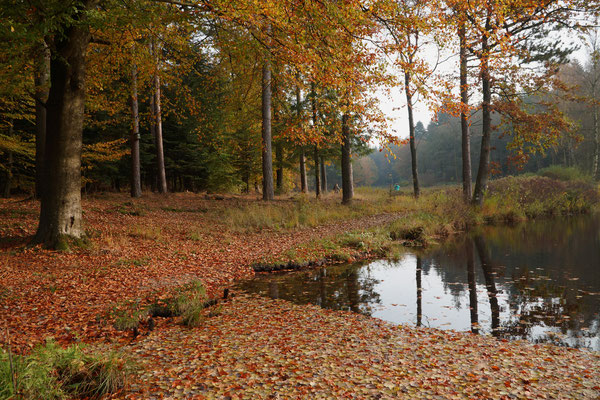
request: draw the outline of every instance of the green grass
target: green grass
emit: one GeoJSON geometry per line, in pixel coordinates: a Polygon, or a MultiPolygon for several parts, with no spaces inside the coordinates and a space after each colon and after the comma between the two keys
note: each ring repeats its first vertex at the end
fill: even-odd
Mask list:
{"type": "Polygon", "coordinates": [[[0,398],[5,399],[15,398],[34,399],[63,399],[84,397],[93,398],[98,398],[106,394],[114,392],[123,386],[127,375],[131,367],[127,361],[123,359],[121,355],[115,352],[99,353],[85,352],[84,347],[77,344],[64,349],[53,341],[49,341],[43,346],[38,346],[29,356],[16,356],[0,350],[0,398]]]}
{"type": "Polygon", "coordinates": [[[566,167],[558,165],[553,165],[542,169],[537,172],[537,175],[550,178],[555,180],[564,181],[573,181],[593,182],[593,177],[590,175],[585,174],[585,173],[576,167],[566,167]]]}
{"type": "Polygon", "coordinates": [[[167,296],[158,297],[148,302],[136,300],[128,301],[113,305],[107,313],[106,317],[113,322],[114,329],[123,330],[136,330],[142,321],[149,316],[172,317],[181,317],[181,323],[186,326],[193,327],[199,326],[203,322],[204,310],[208,303],[208,299],[204,285],[200,280],[194,280],[186,284],[175,289],[167,296]]]}
{"type": "Polygon", "coordinates": [[[397,213],[412,208],[411,203],[415,201],[409,196],[390,196],[386,189],[374,188],[357,188],[356,197],[351,205],[342,205],[337,197],[327,196],[320,200],[315,199],[306,195],[298,195],[288,200],[265,204],[259,203],[252,203],[238,207],[224,210],[221,220],[226,226],[235,231],[255,231],[265,229],[280,230],[313,227],[337,221],[384,213],[397,213]]]}

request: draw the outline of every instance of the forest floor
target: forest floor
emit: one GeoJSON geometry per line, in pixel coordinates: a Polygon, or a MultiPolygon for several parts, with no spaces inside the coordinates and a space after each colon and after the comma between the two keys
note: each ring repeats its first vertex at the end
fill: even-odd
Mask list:
{"type": "MultiPolygon", "coordinates": [[[[451,397],[502,398],[598,398],[600,394],[600,354],[520,343],[502,343],[494,339],[462,333],[393,326],[371,318],[239,294],[213,308],[199,328],[184,328],[170,319],[157,318],[157,328],[132,340],[131,333],[114,329],[114,310],[125,305],[144,303],[162,293],[198,278],[202,281],[210,297],[217,297],[237,280],[253,276],[252,264],[277,258],[291,249],[298,251],[307,243],[389,224],[415,211],[401,198],[372,202],[359,198],[349,213],[341,209],[334,194],[319,203],[286,199],[275,201],[267,213],[254,196],[206,197],[188,193],[163,196],[149,194],[135,201],[120,193],[85,197],[83,202],[85,226],[91,239],[89,246],[61,253],[27,245],[36,228],[39,203],[35,201],[0,200],[0,323],[7,331],[14,349],[24,353],[50,336],[63,345],[80,341],[93,343],[92,347],[122,348],[140,366],[118,398],[326,398],[451,397]]],[[[328,248],[305,247],[307,260],[327,256],[328,248]]],[[[356,251],[356,257],[370,256],[356,251]]]]}

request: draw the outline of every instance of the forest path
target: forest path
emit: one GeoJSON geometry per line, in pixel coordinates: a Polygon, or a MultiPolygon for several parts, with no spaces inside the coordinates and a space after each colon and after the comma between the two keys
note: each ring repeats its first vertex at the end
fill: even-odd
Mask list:
{"type": "Polygon", "coordinates": [[[243,198],[212,200],[191,194],[151,195],[133,201],[124,195],[116,194],[84,198],[84,220],[92,245],[86,249],[75,249],[70,252],[57,252],[24,245],[35,231],[39,203],[35,201],[18,202],[3,200],[0,204],[3,217],[0,221],[0,292],[1,323],[9,327],[14,348],[25,350],[52,337],[64,344],[79,340],[92,341],[122,337],[130,334],[115,331],[110,313],[113,308],[148,298],[195,279],[202,280],[210,296],[216,296],[236,280],[253,276],[252,263],[275,257],[308,241],[335,236],[345,232],[387,224],[398,217],[394,214],[372,215],[354,219],[332,221],[317,227],[278,230],[266,229],[255,231],[232,229],[222,217],[228,208],[261,205],[258,200],[243,198]]]}

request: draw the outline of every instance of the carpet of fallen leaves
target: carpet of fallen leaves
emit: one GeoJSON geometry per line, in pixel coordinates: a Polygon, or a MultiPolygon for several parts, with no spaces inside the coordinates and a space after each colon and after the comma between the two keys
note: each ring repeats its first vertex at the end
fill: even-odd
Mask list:
{"type": "MultiPolygon", "coordinates": [[[[148,194],[141,199],[132,200],[125,194],[108,194],[85,197],[83,201],[85,227],[93,242],[89,249],[76,249],[71,252],[56,252],[26,245],[36,231],[40,202],[0,199],[0,327],[8,326],[14,349],[24,352],[51,336],[63,344],[79,341],[113,340],[122,336],[124,340],[129,333],[117,332],[106,315],[112,306],[152,296],[157,292],[197,279],[203,280],[209,295],[216,295],[237,279],[250,277],[254,274],[249,265],[263,259],[273,258],[287,250],[315,238],[332,236],[347,231],[381,224],[394,218],[390,215],[371,216],[360,220],[340,221],[316,228],[242,233],[233,231],[219,219],[227,207],[238,207],[260,200],[250,197],[232,197],[221,200],[209,199],[191,192],[164,196],[148,194]]],[[[0,344],[5,341],[3,332],[0,344]]]]}
{"type": "Polygon", "coordinates": [[[148,296],[195,279],[201,279],[213,296],[236,280],[252,276],[251,264],[312,240],[389,222],[396,216],[380,215],[290,231],[234,232],[219,219],[225,209],[257,200],[249,198],[233,198],[217,201],[191,194],[149,195],[133,202],[124,195],[113,194],[84,200],[85,223],[92,240],[91,248],[59,253],[25,245],[36,230],[38,202],[0,200],[0,325],[8,327],[14,349],[24,352],[50,335],[65,345],[80,340],[102,347],[122,348],[140,365],[129,386],[113,398],[450,398],[600,398],[600,355],[591,352],[517,342],[509,343],[470,334],[393,325],[353,313],[332,311],[237,293],[233,298],[205,311],[210,314],[199,328],[184,328],[172,320],[159,319],[157,329],[132,341],[129,333],[117,332],[105,316],[111,305],[148,296]]]}
{"type": "Polygon", "coordinates": [[[525,342],[503,342],[491,337],[425,328],[398,326],[349,312],[331,311],[312,305],[302,306],[283,301],[241,294],[222,304],[217,315],[206,319],[201,327],[190,329],[174,326],[158,331],[126,347],[143,367],[127,391],[117,394],[114,398],[246,398],[250,399],[287,398],[407,398],[430,399],[471,398],[498,399],[531,399],[535,398],[596,399],[600,397],[600,354],[552,346],[535,345],[525,342]]]}

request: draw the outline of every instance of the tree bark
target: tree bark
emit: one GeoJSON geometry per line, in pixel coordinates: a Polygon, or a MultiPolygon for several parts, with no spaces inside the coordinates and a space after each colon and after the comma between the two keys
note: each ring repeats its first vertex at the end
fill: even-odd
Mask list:
{"type": "MultiPolygon", "coordinates": [[[[314,164],[315,168],[314,172],[315,176],[315,189],[316,197],[319,198],[321,193],[320,181],[319,160],[319,154],[318,145],[314,145],[314,164]]],[[[312,116],[313,126],[316,130],[317,124],[317,113],[316,92],[314,82],[311,85],[311,94],[312,116]]]]}
{"type": "Polygon", "coordinates": [[[299,158],[300,162],[300,170],[301,192],[303,193],[307,193],[308,189],[307,175],[306,170],[306,161],[305,152],[303,147],[301,147],[300,152],[299,158]]]}
{"type": "Polygon", "coordinates": [[[326,167],[323,156],[320,156],[320,160],[321,180],[321,191],[323,194],[327,193],[327,180],[326,167]]]}
{"type": "Polygon", "coordinates": [[[415,136],[415,132],[413,112],[413,108],[412,99],[413,95],[410,87],[411,77],[409,72],[405,72],[405,89],[406,95],[408,116],[409,122],[409,141],[411,156],[411,164],[414,194],[415,198],[418,198],[420,194],[417,165],[417,157],[415,136]]]}
{"type": "Polygon", "coordinates": [[[315,183],[315,187],[316,197],[319,198],[321,194],[320,174],[319,159],[319,150],[317,145],[315,145],[314,148],[314,163],[315,183]]]}
{"type": "Polygon", "coordinates": [[[472,188],[471,163],[470,144],[470,135],[469,118],[467,114],[468,99],[467,62],[466,33],[464,21],[459,28],[460,54],[460,85],[461,107],[461,114],[462,158],[462,174],[463,196],[465,203],[471,202],[472,188]]]}
{"type": "Polygon", "coordinates": [[[275,150],[277,163],[276,178],[276,187],[279,194],[283,191],[283,144],[279,141],[277,141],[275,150]]]}
{"type": "Polygon", "coordinates": [[[345,112],[342,116],[342,138],[341,155],[342,189],[342,203],[347,204],[351,203],[354,195],[353,186],[353,176],[351,158],[351,142],[349,122],[349,115],[345,112]]]}
{"type": "Polygon", "coordinates": [[[136,198],[141,196],[141,177],[140,154],[140,141],[139,118],[138,98],[137,75],[137,67],[134,63],[132,67],[131,80],[132,78],[131,99],[132,131],[130,140],[131,152],[131,189],[130,193],[132,197],[136,198]]]}
{"type": "MultiPolygon", "coordinates": [[[[11,189],[13,173],[12,171],[13,159],[13,152],[8,150],[8,159],[6,175],[6,179],[4,183],[3,194],[2,194],[4,198],[9,198],[11,194],[11,189]]],[[[12,138],[13,132],[13,122],[11,119],[9,122],[9,127],[8,136],[12,138]]]]}
{"type": "Polygon", "coordinates": [[[161,88],[160,77],[158,72],[159,64],[158,50],[155,45],[154,49],[156,66],[155,65],[154,82],[154,127],[156,151],[157,184],[158,192],[161,193],[167,193],[168,190],[167,185],[166,174],[164,160],[163,138],[162,125],[161,94],[161,88]]]}
{"type": "MultiPolygon", "coordinates": [[[[308,189],[308,186],[306,170],[306,164],[305,151],[303,146],[301,146],[300,149],[299,161],[300,173],[300,185],[302,193],[307,193],[308,189]]],[[[301,112],[302,114],[301,107],[302,107],[301,102],[301,96],[299,87],[296,87],[296,104],[297,110],[296,108],[297,113],[298,121],[301,122],[301,112]]]]}
{"type": "Polygon", "coordinates": [[[46,136],[46,104],[48,97],[49,89],[48,84],[50,64],[50,51],[45,42],[40,48],[35,60],[35,75],[34,79],[35,91],[35,119],[36,131],[35,178],[35,194],[36,198],[41,198],[44,188],[44,156],[46,136]]]}
{"type": "Polygon", "coordinates": [[[594,151],[593,170],[593,176],[596,180],[600,180],[600,169],[599,165],[600,151],[600,130],[598,125],[599,123],[598,106],[594,103],[593,114],[593,119],[594,141],[595,147],[594,151]]]}
{"type": "MultiPolygon", "coordinates": [[[[479,206],[483,205],[483,198],[487,185],[489,177],[490,153],[491,127],[491,79],[488,60],[489,52],[488,36],[484,34],[482,38],[482,49],[481,68],[482,90],[483,99],[482,106],[482,136],[479,165],[473,196],[472,203],[479,206]]],[[[486,31],[490,29],[490,21],[488,16],[486,24],[486,31]]]]}
{"type": "Polygon", "coordinates": [[[274,199],[273,178],[272,151],[272,137],[271,114],[271,69],[269,57],[265,56],[262,73],[262,158],[263,192],[263,200],[269,201],[274,199]]]}
{"type": "MultiPolygon", "coordinates": [[[[84,115],[86,80],[85,58],[90,39],[89,27],[81,20],[59,28],[61,34],[56,36],[51,47],[50,78],[51,82],[47,104],[47,120],[46,143],[44,155],[44,186],[42,197],[39,224],[35,240],[50,247],[63,248],[67,245],[64,239],[68,237],[79,238],[84,236],[82,221],[81,196],[81,165],[82,135],[84,115]]],[[[84,2],[81,6],[82,9],[90,9],[97,3],[93,0],[84,2]]],[[[81,18],[84,14],[81,9],[72,14],[73,19],[81,18]]]]}

